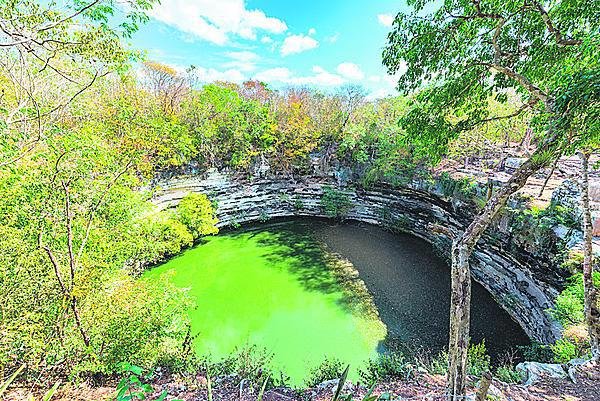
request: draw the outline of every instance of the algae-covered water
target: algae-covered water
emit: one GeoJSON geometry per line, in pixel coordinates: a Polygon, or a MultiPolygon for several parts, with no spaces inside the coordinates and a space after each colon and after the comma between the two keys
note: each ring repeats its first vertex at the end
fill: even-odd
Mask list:
{"type": "MultiPolygon", "coordinates": [[[[335,225],[321,220],[294,220],[284,222],[265,224],[237,232],[226,232],[206,239],[203,243],[147,273],[146,278],[160,281],[168,277],[177,287],[186,288],[195,301],[195,307],[189,310],[197,353],[217,360],[245,347],[254,346],[272,353],[272,368],[285,371],[293,385],[301,385],[312,369],[326,358],[335,358],[351,365],[351,379],[358,379],[357,370],[369,359],[396,343],[417,344],[436,351],[443,348],[447,342],[449,279],[447,266],[433,255],[429,245],[412,237],[390,234],[374,226],[350,224],[335,225]]],[[[516,343],[526,343],[526,338],[522,331],[480,286],[474,286],[472,331],[477,342],[486,337],[487,345],[496,353],[516,343]]]]}

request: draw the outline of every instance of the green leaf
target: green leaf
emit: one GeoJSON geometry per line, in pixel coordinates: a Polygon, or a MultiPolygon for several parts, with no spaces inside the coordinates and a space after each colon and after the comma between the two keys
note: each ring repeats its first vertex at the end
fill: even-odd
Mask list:
{"type": "Polygon", "coordinates": [[[339,379],[339,382],[334,395],[332,399],[332,401],[339,401],[341,392],[343,389],[349,370],[350,365],[347,365],[347,366],[342,374],[339,379]]]}

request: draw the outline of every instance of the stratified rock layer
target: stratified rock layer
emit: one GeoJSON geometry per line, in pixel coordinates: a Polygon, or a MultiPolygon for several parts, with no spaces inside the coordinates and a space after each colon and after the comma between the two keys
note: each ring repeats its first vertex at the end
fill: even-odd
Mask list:
{"type": "MultiPolygon", "coordinates": [[[[325,187],[335,187],[347,194],[353,205],[346,218],[405,231],[428,241],[443,253],[448,253],[451,243],[449,236],[460,233],[472,219],[477,208],[472,203],[443,197],[440,189],[433,183],[414,183],[409,187],[397,188],[385,185],[377,185],[367,190],[347,183],[342,185],[333,177],[269,178],[236,177],[232,175],[212,172],[202,175],[191,175],[155,182],[153,202],[161,209],[175,206],[189,192],[205,193],[217,203],[218,226],[223,227],[280,217],[303,216],[326,217],[321,204],[321,198],[325,187]]],[[[510,225],[500,218],[497,226],[479,241],[472,257],[472,274],[474,279],[483,285],[520,325],[532,339],[546,343],[556,340],[560,334],[560,328],[547,313],[569,273],[555,265],[555,256],[550,249],[537,249],[516,240],[510,225]]]]}

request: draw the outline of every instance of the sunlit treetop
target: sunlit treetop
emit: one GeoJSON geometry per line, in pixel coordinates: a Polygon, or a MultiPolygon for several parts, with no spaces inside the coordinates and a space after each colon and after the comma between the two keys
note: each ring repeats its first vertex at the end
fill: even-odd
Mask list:
{"type": "MultiPolygon", "coordinates": [[[[396,15],[383,56],[383,62],[390,73],[395,73],[406,66],[406,72],[399,77],[398,88],[405,93],[418,91],[412,109],[402,121],[413,144],[436,160],[444,152],[448,141],[459,132],[491,119],[508,118],[529,110],[552,114],[554,109],[558,77],[564,75],[564,66],[572,60],[581,58],[585,42],[597,33],[600,26],[600,0],[539,1],[531,0],[447,0],[441,3],[427,0],[408,0],[413,12],[396,15]],[[491,97],[503,102],[511,89],[519,94],[522,101],[515,112],[508,115],[490,115],[486,104],[491,97]]],[[[580,72],[591,67],[579,62],[576,67],[580,72]]],[[[597,49],[589,50],[597,56],[597,49]]]]}
{"type": "Polygon", "coordinates": [[[43,2],[32,0],[19,1],[15,0],[0,0],[0,49],[18,52],[24,51],[32,54],[41,61],[46,63],[63,53],[89,60],[108,62],[114,61],[125,54],[120,42],[121,38],[129,38],[148,18],[145,13],[151,8],[155,0],[128,0],[124,1],[108,0],[76,0],[43,2]]]}

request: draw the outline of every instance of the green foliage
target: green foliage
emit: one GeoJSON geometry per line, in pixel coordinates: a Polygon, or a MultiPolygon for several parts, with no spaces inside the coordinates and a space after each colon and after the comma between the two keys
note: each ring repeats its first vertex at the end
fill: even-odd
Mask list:
{"type": "Polygon", "coordinates": [[[154,283],[141,279],[136,279],[121,273],[121,277],[111,278],[108,285],[89,297],[82,312],[82,320],[95,323],[89,328],[89,335],[99,340],[93,342],[87,351],[90,356],[73,368],[73,374],[88,375],[94,373],[110,374],[118,370],[121,363],[135,363],[149,369],[155,366],[163,366],[176,371],[180,360],[184,360],[184,346],[189,329],[189,322],[185,311],[192,304],[183,292],[168,282],[154,283]]]}
{"type": "Polygon", "coordinates": [[[522,373],[516,370],[513,366],[509,365],[502,365],[497,368],[495,372],[495,376],[497,379],[506,383],[521,383],[523,379],[522,373]]]}
{"type": "MultiPolygon", "coordinates": [[[[121,373],[123,376],[117,385],[116,401],[122,401],[145,400],[153,391],[153,387],[150,385],[141,381],[143,371],[140,367],[127,363],[123,363],[121,366],[121,373]]],[[[163,401],[167,396],[167,392],[163,391],[156,401],[163,401]]]]}
{"type": "Polygon", "coordinates": [[[264,380],[267,380],[266,388],[270,388],[286,386],[289,379],[285,374],[272,368],[272,355],[264,349],[260,348],[255,345],[248,345],[238,348],[226,357],[216,361],[211,359],[209,355],[197,362],[196,369],[210,377],[222,377],[231,375],[235,375],[241,379],[245,379],[253,386],[259,386],[264,385],[264,380]]]}
{"type": "Polygon", "coordinates": [[[378,382],[386,381],[392,379],[408,379],[414,372],[414,365],[408,361],[406,357],[402,353],[396,352],[397,353],[385,354],[379,355],[379,356],[366,362],[366,366],[358,372],[362,381],[363,381],[370,386],[378,382]]]}
{"type": "Polygon", "coordinates": [[[489,355],[487,353],[484,340],[480,344],[471,344],[468,351],[467,362],[467,370],[468,374],[479,377],[485,372],[490,370],[491,363],[489,355]]]}
{"type": "Polygon", "coordinates": [[[555,344],[549,345],[552,351],[554,356],[554,362],[559,363],[566,363],[575,358],[581,357],[582,355],[577,345],[571,341],[567,339],[558,339],[555,344]]]}
{"type": "Polygon", "coordinates": [[[142,374],[142,368],[127,363],[123,363],[121,368],[122,378],[117,385],[117,391],[116,400],[119,401],[144,400],[148,394],[150,394],[153,390],[151,385],[142,383],[140,377],[142,374]]]}
{"type": "Polygon", "coordinates": [[[516,235],[518,241],[534,243],[539,249],[547,248],[551,248],[558,245],[558,239],[554,233],[554,228],[561,225],[573,230],[579,228],[580,222],[575,218],[571,212],[564,207],[555,203],[551,203],[550,205],[544,208],[539,208],[534,206],[513,210],[511,225],[516,235]]]}
{"type": "Polygon", "coordinates": [[[313,387],[325,381],[334,379],[339,378],[342,374],[344,370],[344,364],[337,359],[330,359],[326,358],[326,359],[322,361],[320,365],[311,369],[309,373],[308,377],[305,381],[306,387],[313,387]]]}
{"type": "Polygon", "coordinates": [[[205,194],[190,193],[181,200],[177,207],[177,216],[179,221],[184,224],[191,233],[195,240],[205,235],[216,234],[218,231],[216,224],[218,220],[215,215],[211,202],[205,194]]]}
{"type": "MultiPolygon", "coordinates": [[[[567,142],[580,127],[596,127],[590,132],[575,135],[597,136],[597,79],[593,72],[598,60],[597,34],[599,26],[595,3],[572,0],[553,4],[549,12],[545,3],[537,7],[522,7],[521,1],[489,1],[483,4],[462,0],[438,4],[432,0],[415,0],[408,3],[411,9],[396,16],[383,53],[383,62],[391,75],[406,69],[399,77],[398,88],[405,93],[416,92],[405,115],[401,119],[405,143],[413,147],[413,152],[436,163],[447,153],[449,143],[457,138],[461,132],[472,130],[488,121],[518,118],[523,110],[532,109],[538,115],[536,128],[541,128],[567,142]],[[522,103],[516,113],[490,112],[489,102],[492,98],[502,104],[507,102],[509,93],[516,93],[522,103]],[[571,101],[575,107],[570,114],[571,101]]],[[[554,140],[552,152],[558,152],[558,141],[554,140]]]]}
{"type": "Polygon", "coordinates": [[[538,343],[540,342],[533,341],[530,345],[522,346],[517,346],[517,349],[523,354],[523,358],[528,361],[533,361],[545,363],[550,363],[553,359],[553,353],[549,345],[538,343]]]}
{"type": "MultiPolygon", "coordinates": [[[[485,372],[490,370],[491,364],[490,358],[485,347],[485,340],[478,344],[470,344],[467,356],[467,373],[474,376],[480,376],[485,372]]],[[[444,375],[448,373],[448,351],[443,351],[435,355],[431,355],[427,353],[421,355],[417,354],[415,358],[415,364],[429,373],[433,375],[444,375]]]]}
{"type": "Polygon", "coordinates": [[[330,187],[324,187],[322,196],[320,200],[321,207],[324,213],[331,218],[342,219],[346,217],[348,213],[352,208],[352,203],[348,194],[330,187]]]}
{"type": "MultiPolygon", "coordinates": [[[[560,293],[556,299],[554,307],[548,311],[552,317],[561,323],[565,327],[576,324],[584,323],[584,295],[583,276],[580,272],[569,278],[567,287],[560,293]]],[[[600,285],[600,273],[594,271],[594,281],[595,285],[600,285]]]]}
{"type": "Polygon", "coordinates": [[[448,197],[461,199],[464,201],[475,201],[478,195],[478,183],[472,179],[465,177],[456,179],[450,176],[448,172],[444,172],[438,177],[437,182],[444,196],[448,197]]]}
{"type": "Polygon", "coordinates": [[[425,370],[429,373],[435,375],[443,375],[447,374],[448,368],[448,355],[447,351],[442,351],[435,355],[432,355],[428,353],[423,354],[416,357],[416,365],[425,370]]]}
{"type": "Polygon", "coordinates": [[[202,161],[210,166],[219,166],[228,165],[235,168],[244,169],[249,168],[253,158],[263,153],[270,153],[274,151],[276,123],[267,106],[255,100],[241,97],[235,89],[224,85],[212,84],[204,86],[200,91],[195,91],[185,99],[182,105],[182,118],[193,134],[202,161]]]}

